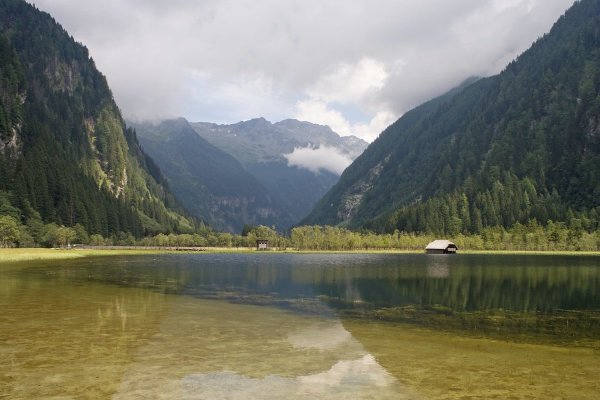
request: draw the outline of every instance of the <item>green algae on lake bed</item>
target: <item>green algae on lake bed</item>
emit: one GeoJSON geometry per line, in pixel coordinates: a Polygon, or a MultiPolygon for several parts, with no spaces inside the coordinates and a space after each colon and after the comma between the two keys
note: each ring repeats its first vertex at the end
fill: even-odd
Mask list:
{"type": "Polygon", "coordinates": [[[519,312],[499,310],[459,312],[437,307],[427,307],[403,306],[370,310],[353,310],[340,313],[345,317],[350,318],[414,324],[422,327],[445,331],[452,331],[463,335],[494,338],[517,342],[566,344],[570,346],[591,347],[600,350],[600,310],[577,311],[567,310],[557,310],[551,313],[533,312],[519,312]]]}
{"type": "Polygon", "coordinates": [[[246,399],[363,398],[367,399],[552,398],[595,399],[599,389],[596,379],[600,371],[598,320],[600,277],[600,260],[596,257],[471,256],[429,257],[424,255],[304,254],[192,254],[156,255],[122,256],[5,264],[0,269],[0,358],[0,398],[217,398],[246,399]]]}
{"type": "Polygon", "coordinates": [[[0,393],[8,398],[99,398],[128,399],[132,398],[199,399],[232,398],[296,399],[322,397],[336,399],[377,397],[383,399],[406,398],[407,389],[402,388],[343,328],[338,320],[313,316],[300,316],[274,308],[238,304],[115,287],[100,290],[92,285],[55,293],[56,285],[42,289],[41,298],[21,293],[14,298],[21,305],[9,304],[17,313],[10,316],[0,316],[0,352],[7,362],[0,364],[0,393]],[[38,309],[37,314],[27,310],[31,307],[38,309]]]}
{"type": "Polygon", "coordinates": [[[595,349],[523,343],[485,338],[478,338],[416,327],[406,324],[395,324],[342,319],[343,327],[364,346],[386,370],[408,388],[417,388],[423,398],[436,399],[492,398],[501,399],[547,399],[551,398],[578,399],[596,399],[600,390],[600,353],[596,344],[595,349]]]}

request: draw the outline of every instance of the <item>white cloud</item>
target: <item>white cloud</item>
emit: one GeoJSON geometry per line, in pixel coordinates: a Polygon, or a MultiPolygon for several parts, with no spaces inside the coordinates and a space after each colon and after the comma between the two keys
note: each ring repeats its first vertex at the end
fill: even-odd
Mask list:
{"type": "Polygon", "coordinates": [[[328,102],[341,102],[345,103],[354,102],[361,102],[369,93],[383,88],[389,75],[385,64],[371,58],[363,58],[354,64],[343,63],[336,67],[333,72],[324,76],[314,85],[307,90],[308,95],[312,98],[328,102]]]}
{"type": "MultiPolygon", "coordinates": [[[[308,99],[296,102],[296,109],[295,118],[302,120],[330,126],[334,131],[343,136],[354,135],[369,142],[373,141],[381,131],[398,117],[390,110],[386,104],[380,104],[377,100],[389,77],[388,69],[384,63],[374,59],[365,57],[361,59],[355,64],[343,63],[337,66],[334,71],[325,75],[305,91],[308,99]],[[371,115],[373,119],[352,123],[337,107],[351,105],[363,114],[371,115]]],[[[393,70],[397,71],[405,65],[404,60],[396,60],[393,64],[393,70]]]]}
{"type": "Polygon", "coordinates": [[[519,7],[523,8],[524,7],[529,13],[535,5],[535,1],[531,0],[493,0],[493,9],[497,11],[503,11],[508,10],[519,7]]]}
{"type": "Polygon", "coordinates": [[[380,133],[395,121],[397,117],[392,112],[388,111],[381,111],[376,114],[368,123],[362,123],[354,124],[352,128],[353,130],[353,135],[359,137],[368,142],[373,142],[380,133]]]}
{"type": "Polygon", "coordinates": [[[193,120],[229,122],[261,116],[274,121],[287,118],[295,113],[317,119],[303,118],[313,122],[330,121],[334,130],[373,138],[378,132],[372,132],[415,106],[454,87],[466,78],[497,73],[537,38],[548,31],[553,22],[572,4],[574,0],[375,0],[328,0],[260,0],[86,0],[35,0],[36,6],[51,13],[76,39],[88,46],[101,71],[106,74],[116,99],[126,116],[144,118],[181,115],[193,120]],[[204,78],[190,81],[190,71],[204,78]]]}
{"type": "Polygon", "coordinates": [[[282,155],[287,159],[288,165],[310,170],[314,173],[318,173],[322,170],[327,170],[340,176],[346,167],[351,164],[352,160],[338,149],[330,146],[321,145],[317,147],[310,146],[302,148],[296,147],[292,153],[282,155]]]}
{"type": "Polygon", "coordinates": [[[297,111],[295,115],[295,118],[302,121],[307,121],[323,125],[327,125],[335,132],[342,136],[347,136],[352,134],[352,128],[350,124],[339,111],[329,108],[325,102],[317,100],[304,100],[306,101],[301,101],[296,104],[297,111]]]}
{"type": "Polygon", "coordinates": [[[296,112],[294,118],[303,121],[307,121],[323,125],[328,125],[335,132],[342,136],[347,136],[354,135],[368,142],[372,141],[388,126],[397,118],[391,111],[381,111],[376,113],[370,121],[355,123],[353,124],[345,118],[342,113],[323,101],[310,99],[296,103],[296,112]]]}

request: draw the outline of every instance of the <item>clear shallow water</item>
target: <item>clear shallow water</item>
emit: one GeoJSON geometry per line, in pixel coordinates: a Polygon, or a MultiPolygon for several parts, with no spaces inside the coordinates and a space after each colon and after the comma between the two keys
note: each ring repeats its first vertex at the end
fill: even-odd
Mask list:
{"type": "Polygon", "coordinates": [[[394,399],[463,398],[597,398],[600,385],[600,257],[516,256],[338,255],[274,254],[229,255],[202,254],[158,256],[102,258],[0,265],[0,398],[102,398],[269,399],[336,398],[394,399]]]}

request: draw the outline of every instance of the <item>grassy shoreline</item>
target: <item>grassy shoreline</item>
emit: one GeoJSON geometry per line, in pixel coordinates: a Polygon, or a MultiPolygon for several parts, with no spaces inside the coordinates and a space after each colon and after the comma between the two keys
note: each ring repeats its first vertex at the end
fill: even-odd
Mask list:
{"type": "Polygon", "coordinates": [[[146,254],[155,254],[163,251],[129,250],[130,249],[108,250],[74,249],[62,249],[40,248],[10,248],[8,249],[0,249],[0,264],[6,262],[46,260],[73,259],[94,256],[106,256],[146,254]]]}
{"type": "MultiPolygon", "coordinates": [[[[252,248],[207,248],[200,251],[168,249],[132,249],[125,247],[121,249],[68,249],[28,248],[18,248],[0,249],[0,263],[9,262],[62,259],[71,259],[96,256],[139,255],[192,253],[205,253],[212,254],[216,253],[235,254],[246,253],[279,254],[285,253],[294,254],[424,254],[419,250],[399,250],[395,249],[375,250],[350,250],[344,251],[336,250],[332,251],[322,250],[302,250],[290,249],[259,252],[252,248]]],[[[578,251],[517,251],[495,250],[462,250],[458,254],[509,255],[555,255],[600,256],[600,252],[578,251]]]]}

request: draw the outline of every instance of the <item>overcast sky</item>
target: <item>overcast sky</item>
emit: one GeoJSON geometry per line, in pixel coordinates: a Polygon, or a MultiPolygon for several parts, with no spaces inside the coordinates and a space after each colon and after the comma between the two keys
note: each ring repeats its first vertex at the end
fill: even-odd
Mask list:
{"type": "Polygon", "coordinates": [[[572,4],[573,0],[202,0],[30,0],[39,8],[50,13],[75,39],[88,47],[98,67],[107,77],[118,104],[127,118],[139,120],[182,116],[191,121],[231,123],[262,116],[272,121],[293,118],[328,125],[342,135],[354,134],[370,142],[389,124],[413,107],[452,88],[470,76],[488,76],[499,72],[536,39],[548,31],[554,22],[572,4]]]}

